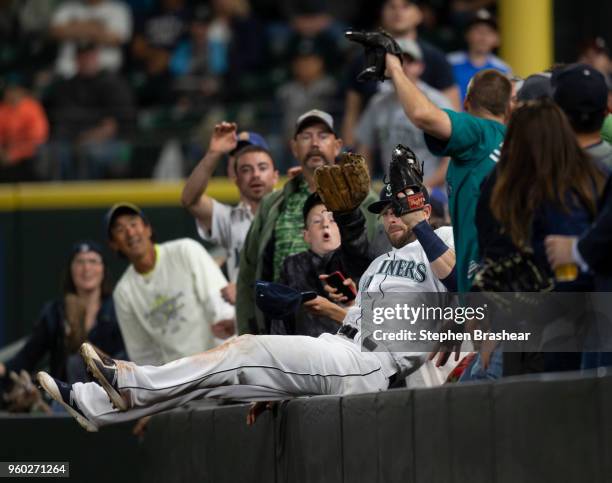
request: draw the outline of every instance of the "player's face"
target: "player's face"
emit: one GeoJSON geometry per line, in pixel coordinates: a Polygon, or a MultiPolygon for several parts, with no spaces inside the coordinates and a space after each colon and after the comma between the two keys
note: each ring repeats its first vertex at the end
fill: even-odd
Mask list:
{"type": "Polygon", "coordinates": [[[383,225],[387,236],[391,245],[395,248],[401,248],[415,239],[414,235],[408,225],[403,222],[401,218],[396,217],[391,206],[389,206],[382,211],[380,215],[383,221],[383,225]]]}
{"type": "Polygon", "coordinates": [[[470,50],[480,54],[487,54],[499,46],[499,35],[492,27],[484,23],[480,23],[473,26],[469,29],[466,35],[466,40],[469,46],[470,50]]]}
{"type": "Polygon", "coordinates": [[[319,166],[334,164],[336,156],[339,154],[342,146],[342,141],[335,136],[323,123],[318,123],[304,129],[297,134],[295,138],[291,143],[293,153],[304,169],[313,172],[319,166]]]}
{"type": "Polygon", "coordinates": [[[313,207],[309,213],[306,222],[306,227],[304,231],[304,240],[310,247],[312,251],[321,256],[322,256],[338,248],[341,243],[340,233],[337,225],[333,218],[333,214],[327,210],[325,206],[321,204],[313,207]]]}
{"type": "Polygon", "coordinates": [[[278,171],[274,169],[272,160],[266,153],[260,152],[251,152],[243,155],[238,158],[236,168],[236,183],[241,195],[252,201],[259,201],[267,194],[271,192],[278,181],[278,171]]]}
{"type": "Polygon", "coordinates": [[[104,276],[104,266],[102,258],[98,253],[91,251],[78,253],[71,262],[71,274],[77,293],[90,292],[101,287],[104,276]]]}
{"type": "Polygon", "coordinates": [[[152,234],[151,226],[145,223],[143,219],[139,216],[134,214],[119,215],[115,220],[111,229],[111,234],[112,238],[110,245],[112,249],[121,253],[130,260],[139,259],[145,255],[152,249],[153,243],[151,240],[152,234]]]}
{"type": "Polygon", "coordinates": [[[403,35],[415,29],[422,22],[422,13],[416,5],[407,0],[389,0],[384,3],[381,15],[381,21],[382,27],[392,35],[396,36],[403,35]]]}

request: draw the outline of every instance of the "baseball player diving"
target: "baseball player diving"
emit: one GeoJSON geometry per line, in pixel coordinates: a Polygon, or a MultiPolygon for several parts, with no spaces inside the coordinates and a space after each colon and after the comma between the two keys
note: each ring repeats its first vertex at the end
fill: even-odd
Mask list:
{"type": "MultiPolygon", "coordinates": [[[[419,292],[441,292],[454,289],[454,271],[455,259],[451,227],[444,227],[434,231],[428,222],[431,211],[426,190],[422,184],[422,163],[416,160],[413,153],[400,145],[395,151],[390,169],[390,181],[381,192],[380,200],[369,206],[370,211],[381,215],[385,231],[394,249],[374,260],[361,279],[359,295],[337,334],[324,333],[317,338],[305,336],[243,335],[211,350],[176,360],[160,366],[140,366],[131,362],[114,360],[98,354],[92,345],[84,343],[79,351],[96,382],[66,384],[41,371],[37,376],[40,386],[88,431],[96,431],[101,426],[136,419],[184,404],[194,399],[202,397],[243,401],[273,401],[308,395],[342,395],[386,390],[394,381],[418,370],[425,361],[425,354],[362,351],[360,341],[360,296],[364,291],[419,292]]],[[[343,171],[335,169],[334,176],[324,178],[339,181],[343,171]]],[[[348,183],[357,177],[346,177],[348,183]]]]}

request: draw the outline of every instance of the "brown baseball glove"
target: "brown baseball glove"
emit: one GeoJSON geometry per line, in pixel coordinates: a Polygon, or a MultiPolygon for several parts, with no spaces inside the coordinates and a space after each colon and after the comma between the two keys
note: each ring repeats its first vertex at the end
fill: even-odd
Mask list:
{"type": "Polygon", "coordinates": [[[363,156],[352,153],[341,154],[340,160],[337,164],[329,166],[320,166],[315,172],[315,180],[317,192],[328,209],[333,212],[349,212],[360,206],[369,193],[370,181],[367,164],[363,156]]]}

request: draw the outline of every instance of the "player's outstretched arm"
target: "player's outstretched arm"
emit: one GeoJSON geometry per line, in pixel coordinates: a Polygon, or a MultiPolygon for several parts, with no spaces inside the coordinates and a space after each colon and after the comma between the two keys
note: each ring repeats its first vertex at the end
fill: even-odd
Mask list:
{"type": "Polygon", "coordinates": [[[456,283],[455,270],[456,258],[454,249],[450,247],[440,238],[429,224],[427,220],[427,216],[423,210],[418,210],[406,214],[402,216],[402,220],[410,227],[423,248],[430,263],[431,268],[434,274],[445,286],[450,291],[456,290],[456,283]]]}
{"type": "Polygon", "coordinates": [[[182,204],[200,223],[207,230],[211,230],[212,222],[213,204],[211,198],[205,194],[209,182],[222,156],[228,153],[237,146],[237,125],[234,123],[223,122],[215,126],[210,142],[209,148],[206,154],[196,166],[187,180],[182,192],[181,199],[182,204]]]}
{"type": "Polygon", "coordinates": [[[391,78],[396,90],[398,97],[407,116],[417,127],[432,136],[443,141],[450,139],[452,131],[452,127],[450,119],[446,113],[430,101],[424,93],[405,75],[400,62],[397,56],[387,53],[385,58],[386,66],[386,70],[385,75],[391,78]]]}

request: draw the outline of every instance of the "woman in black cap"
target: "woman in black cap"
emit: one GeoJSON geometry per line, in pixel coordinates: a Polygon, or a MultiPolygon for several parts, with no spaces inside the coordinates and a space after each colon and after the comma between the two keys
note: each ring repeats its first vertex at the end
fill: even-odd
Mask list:
{"type": "Polygon", "coordinates": [[[0,363],[0,390],[7,381],[11,371],[17,373],[22,370],[33,371],[48,354],[50,373],[74,382],[87,380],[86,371],[77,350],[84,341],[88,341],[110,356],[120,358],[126,358],[124,345],[117,321],[112,298],[112,282],[99,245],[90,241],[79,241],[72,246],[62,285],[63,297],[47,302],[24,347],[11,359],[4,364],[0,363]]]}

